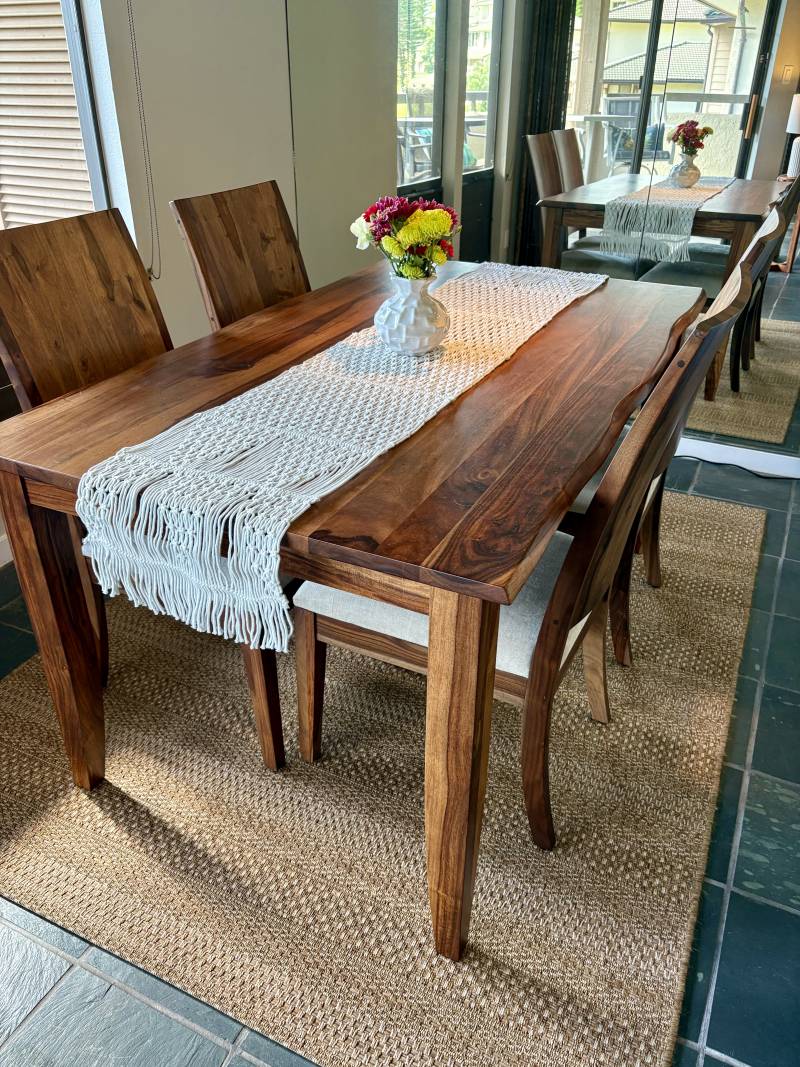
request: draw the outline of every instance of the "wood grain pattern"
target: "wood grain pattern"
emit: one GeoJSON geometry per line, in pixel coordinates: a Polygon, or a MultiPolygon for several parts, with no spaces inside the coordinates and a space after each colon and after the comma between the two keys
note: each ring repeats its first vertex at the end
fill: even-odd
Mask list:
{"type": "Polygon", "coordinates": [[[560,174],[562,191],[567,191],[584,185],[584,176],[577,133],[575,129],[552,130],[552,137],[560,174]]]}
{"type": "Polygon", "coordinates": [[[285,765],[285,757],[278,683],[276,655],[272,650],[254,650],[242,645],[241,647],[262,756],[265,766],[271,770],[277,770],[285,765]]]}
{"type": "MultiPolygon", "coordinates": [[[[695,214],[692,234],[729,240],[733,243],[728,262],[728,274],[733,269],[754,230],[780,196],[784,187],[776,181],[735,179],[727,188],[702,204],[695,214]]],[[[545,238],[542,261],[546,266],[559,266],[562,226],[581,228],[602,228],[606,202],[612,199],[647,187],[651,181],[648,174],[620,174],[542,197],[540,206],[544,214],[545,238]]]]}
{"type": "Polygon", "coordinates": [[[171,348],[170,338],[151,285],[119,212],[115,209],[0,232],[0,355],[23,411],[108,378],[171,348]]]}
{"type": "Polygon", "coordinates": [[[297,240],[276,180],[259,184],[176,200],[171,205],[190,252],[212,330],[217,330],[253,313],[308,291],[310,287],[297,240]]]}
{"type": "MultiPolygon", "coordinates": [[[[422,584],[470,592],[501,603],[509,602],[536,562],[569,505],[607,455],[627,418],[661,374],[681,335],[701,308],[701,291],[611,280],[600,290],[575,303],[522,346],[514,357],[435,417],[415,435],[377,459],[358,476],[306,512],[288,532],[284,548],[306,558],[327,558],[422,584]]],[[[387,290],[385,272],[380,266],[254,315],[215,334],[148,361],[116,377],[0,425],[0,467],[74,494],[84,470],[123,447],[148,439],[192,413],[229,399],[367,324],[387,290]]]]}
{"type": "Polygon", "coordinates": [[[58,512],[29,507],[22,480],[10,474],[0,471],[0,503],[20,582],[39,648],[48,685],[55,707],[74,783],[86,790],[99,783],[104,776],[104,719],[100,672],[87,601],[83,590],[68,517],[58,512]]]}
{"type": "Polygon", "coordinates": [[[294,614],[295,654],[297,664],[299,745],[302,758],[311,763],[320,757],[321,745],[326,659],[326,646],[317,636],[317,616],[296,606],[294,614]]]}
{"type": "Polygon", "coordinates": [[[443,590],[434,590],[431,599],[426,726],[425,788],[425,818],[429,893],[436,951],[454,960],[460,959],[468,934],[485,794],[499,613],[498,605],[443,590]]]}
{"type": "MultiPolygon", "coordinates": [[[[759,223],[781,195],[786,187],[777,181],[742,179],[734,179],[726,188],[699,207],[697,216],[737,222],[746,221],[759,223]]],[[[650,176],[646,173],[636,174],[619,174],[560,192],[542,195],[543,206],[563,209],[587,210],[593,212],[604,211],[606,203],[610,200],[647,187],[650,183],[650,176]]]]}

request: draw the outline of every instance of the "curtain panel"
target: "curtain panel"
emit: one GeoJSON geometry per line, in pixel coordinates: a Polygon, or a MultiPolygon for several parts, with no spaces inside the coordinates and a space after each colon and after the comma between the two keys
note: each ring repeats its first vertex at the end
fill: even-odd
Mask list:
{"type": "Polygon", "coordinates": [[[527,0],[524,57],[527,65],[522,78],[521,122],[518,134],[521,148],[517,155],[515,208],[516,222],[514,229],[516,240],[512,249],[513,261],[520,264],[537,265],[541,262],[542,235],[539,209],[535,206],[538,198],[527,149],[523,141],[524,135],[563,128],[566,114],[574,17],[575,0],[527,0]]]}

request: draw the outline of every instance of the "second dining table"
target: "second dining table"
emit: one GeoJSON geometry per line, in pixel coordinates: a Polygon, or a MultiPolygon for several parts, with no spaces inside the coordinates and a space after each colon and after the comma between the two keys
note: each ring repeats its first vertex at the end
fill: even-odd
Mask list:
{"type": "MultiPolygon", "coordinates": [[[[766,214],[786,190],[786,183],[770,180],[757,180],[734,178],[723,190],[704,202],[695,213],[692,235],[716,238],[729,241],[730,247],[726,268],[726,277],[731,273],[766,214]]],[[[583,229],[603,227],[606,203],[614,199],[646,188],[652,182],[649,173],[625,173],[611,176],[559,193],[545,197],[539,202],[545,213],[542,255],[542,265],[559,267],[564,227],[583,229]]],[[[656,176],[652,178],[653,186],[667,176],[656,176]]]]}
{"type": "MultiPolygon", "coordinates": [[[[318,502],[292,524],[281,546],[283,572],[426,613],[430,616],[424,796],[429,898],[436,951],[457,961],[467,942],[486,784],[499,608],[514,601],[582,487],[604,463],[626,422],[656,382],[703,303],[702,290],[613,280],[569,306],[519,348],[515,355],[339,489],[318,502]]],[[[213,334],[147,360],[126,372],[0,423],[0,503],[75,783],[91,789],[105,774],[104,711],[90,619],[76,566],[68,516],[74,515],[78,484],[86,470],[122,449],[149,439],[196,412],[224,403],[367,326],[390,288],[386,268],[381,264],[251,316],[213,334]]],[[[472,268],[453,265],[449,277],[472,268]]]]}

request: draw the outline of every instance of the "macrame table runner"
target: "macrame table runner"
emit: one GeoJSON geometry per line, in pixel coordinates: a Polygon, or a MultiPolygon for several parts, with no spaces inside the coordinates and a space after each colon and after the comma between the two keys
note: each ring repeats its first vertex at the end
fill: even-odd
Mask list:
{"type": "Polygon", "coordinates": [[[614,199],[606,203],[600,249],[605,253],[638,256],[645,259],[675,261],[689,261],[689,242],[696,212],[706,201],[723,190],[733,179],[708,177],[702,178],[691,188],[681,188],[670,179],[614,199]]]}
{"type": "Polygon", "coordinates": [[[448,309],[452,324],[446,344],[426,358],[392,353],[370,326],[225,404],[190,417],[145,443],[125,449],[89,470],[80,481],[76,509],[88,532],[83,544],[104,592],[116,596],[123,590],[134,604],[178,619],[197,629],[256,647],[286,651],[291,634],[290,611],[279,580],[280,544],[290,524],[315,502],[349,480],[381,454],[413,434],[443,408],[509,358],[533,334],[574,301],[604,284],[605,276],[486,263],[469,274],[438,287],[437,296],[448,309]]]}

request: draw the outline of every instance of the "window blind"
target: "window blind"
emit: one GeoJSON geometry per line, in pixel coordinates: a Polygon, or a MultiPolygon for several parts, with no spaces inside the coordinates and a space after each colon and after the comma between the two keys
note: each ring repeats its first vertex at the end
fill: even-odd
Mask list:
{"type": "Polygon", "coordinates": [[[0,226],[6,228],[30,224],[94,210],[62,14],[59,0],[0,0],[0,226]]]}

